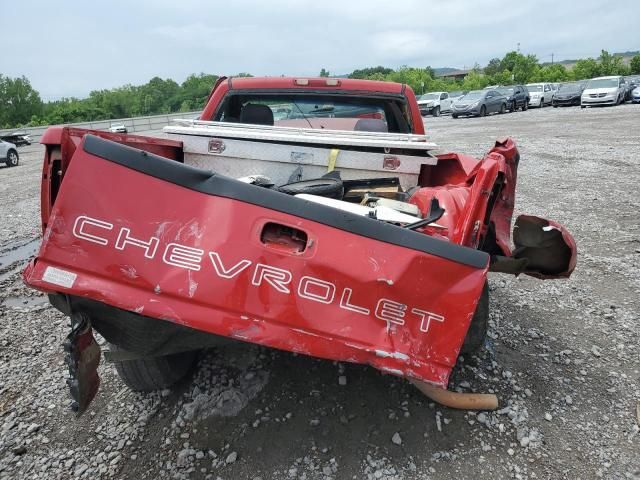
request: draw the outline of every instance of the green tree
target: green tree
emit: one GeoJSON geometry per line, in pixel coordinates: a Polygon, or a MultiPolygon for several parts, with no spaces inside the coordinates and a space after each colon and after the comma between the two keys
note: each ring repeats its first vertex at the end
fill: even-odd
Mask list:
{"type": "Polygon", "coordinates": [[[515,51],[511,51],[506,54],[500,62],[500,71],[506,70],[513,71],[517,62],[523,55],[515,51]]]}
{"type": "Polygon", "coordinates": [[[43,104],[38,92],[33,89],[28,79],[24,76],[17,78],[11,78],[0,74],[0,126],[4,126],[9,128],[28,123],[34,115],[39,115],[42,111],[43,104]]]}
{"type": "Polygon", "coordinates": [[[592,58],[578,60],[571,71],[574,80],[581,80],[590,79],[599,76],[601,73],[600,65],[592,58]]]}
{"type": "Polygon", "coordinates": [[[601,50],[601,54],[599,58],[600,64],[600,69],[601,75],[623,75],[627,73],[627,69],[623,62],[622,56],[618,55],[611,55],[607,50],[601,50]]]}
{"type": "Polygon", "coordinates": [[[483,88],[489,84],[489,77],[486,76],[474,70],[472,70],[464,79],[461,85],[461,90],[479,90],[483,88]]]}
{"type": "Polygon", "coordinates": [[[535,55],[531,54],[525,56],[520,54],[519,55],[516,60],[512,71],[513,73],[515,83],[522,84],[528,83],[536,74],[539,68],[537,57],[535,55]]]}
{"type": "Polygon", "coordinates": [[[349,78],[360,79],[372,79],[373,76],[379,74],[377,78],[381,78],[380,75],[384,77],[394,72],[393,69],[381,66],[372,67],[361,69],[357,69],[352,72],[349,76],[349,78]]]}
{"type": "Polygon", "coordinates": [[[179,94],[180,106],[180,111],[187,111],[200,109],[204,108],[204,106],[212,89],[218,78],[216,75],[201,73],[198,75],[192,74],[182,83],[179,94]]]}
{"type": "Polygon", "coordinates": [[[567,70],[563,65],[559,64],[554,64],[550,65],[546,65],[540,68],[537,72],[535,76],[530,80],[541,82],[563,82],[569,80],[570,78],[569,72],[567,70]]]}
{"type": "Polygon", "coordinates": [[[633,74],[640,74],[640,54],[633,56],[630,62],[630,73],[633,74]]]}
{"type": "Polygon", "coordinates": [[[415,68],[406,66],[402,66],[401,68],[386,76],[386,80],[400,83],[404,83],[410,86],[416,94],[421,94],[423,90],[427,91],[431,90],[431,85],[433,82],[433,78],[430,73],[430,69],[415,68]]]}
{"type": "Polygon", "coordinates": [[[487,83],[491,85],[508,85],[513,83],[513,74],[509,70],[505,70],[490,76],[487,74],[487,83]]]}
{"type": "Polygon", "coordinates": [[[506,70],[502,66],[501,60],[497,58],[492,58],[484,69],[484,74],[490,76],[494,76],[506,70]]]}
{"type": "Polygon", "coordinates": [[[325,70],[325,68],[322,68],[319,74],[320,77],[329,77],[330,75],[329,71],[325,70]]]}

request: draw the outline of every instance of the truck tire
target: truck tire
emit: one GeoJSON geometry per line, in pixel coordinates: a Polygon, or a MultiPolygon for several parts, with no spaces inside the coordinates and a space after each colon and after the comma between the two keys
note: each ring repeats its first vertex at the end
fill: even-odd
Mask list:
{"type": "MultiPolygon", "coordinates": [[[[119,376],[128,387],[135,391],[148,392],[168,388],[184,378],[190,373],[194,365],[198,352],[196,351],[188,351],[164,356],[150,357],[145,357],[138,359],[119,361],[114,361],[115,367],[119,376]]],[[[123,351],[111,343],[109,348],[113,351],[123,351]]]]}
{"type": "Polygon", "coordinates": [[[13,149],[12,149],[8,151],[7,156],[6,163],[7,167],[14,167],[18,165],[19,163],[19,157],[17,151],[13,149]]]}
{"type": "Polygon", "coordinates": [[[432,115],[435,117],[439,117],[440,115],[440,108],[441,107],[437,106],[433,109],[433,111],[432,115]]]}
{"type": "Polygon", "coordinates": [[[344,187],[342,181],[336,178],[320,178],[317,179],[295,182],[284,185],[277,188],[280,192],[291,195],[302,194],[309,194],[342,200],[344,193],[344,187]]]}
{"type": "Polygon", "coordinates": [[[468,355],[473,354],[479,351],[483,345],[486,337],[487,331],[489,311],[489,293],[488,282],[485,283],[473,317],[462,346],[460,353],[464,355],[468,355]]]}

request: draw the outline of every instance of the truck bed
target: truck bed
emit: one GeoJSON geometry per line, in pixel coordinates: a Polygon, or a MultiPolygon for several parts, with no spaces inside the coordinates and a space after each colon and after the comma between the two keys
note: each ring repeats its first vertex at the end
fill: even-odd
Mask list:
{"type": "Polygon", "coordinates": [[[370,218],[362,217],[194,168],[166,158],[87,134],[77,147],[58,193],[37,259],[25,273],[26,283],[42,290],[93,299],[109,306],[209,333],[324,358],[370,364],[386,372],[418,378],[445,387],[486,279],[488,254],[370,218]]]}

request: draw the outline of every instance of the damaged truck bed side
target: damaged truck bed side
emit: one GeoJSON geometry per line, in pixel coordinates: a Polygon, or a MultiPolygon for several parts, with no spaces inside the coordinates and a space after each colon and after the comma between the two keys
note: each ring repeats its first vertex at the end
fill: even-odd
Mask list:
{"type": "Polygon", "coordinates": [[[167,128],[169,140],[68,128],[51,128],[41,140],[46,146],[41,194],[43,239],[39,253],[23,273],[26,284],[48,293],[52,304],[71,317],[72,330],[65,345],[74,407],[81,414],[98,391],[97,370],[100,353],[91,331],[95,329],[109,342],[111,358],[124,381],[137,391],[168,387],[188,373],[200,349],[234,339],[328,359],[369,364],[379,370],[445,388],[460,350],[471,352],[483,345],[488,311],[487,272],[491,270],[548,278],[569,276],[575,266],[576,250],[572,237],[559,225],[537,217],[523,216],[516,220],[513,249],[510,235],[519,152],[511,139],[500,140],[481,160],[458,154],[433,155],[434,145],[427,142],[415,98],[409,87],[381,82],[282,78],[224,80],[216,85],[200,120],[167,128]]]}

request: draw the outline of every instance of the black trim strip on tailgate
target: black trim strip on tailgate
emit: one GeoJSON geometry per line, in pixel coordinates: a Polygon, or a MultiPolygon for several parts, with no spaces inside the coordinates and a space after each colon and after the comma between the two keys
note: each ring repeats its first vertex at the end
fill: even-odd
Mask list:
{"type": "Polygon", "coordinates": [[[118,143],[87,134],[84,139],[84,151],[90,154],[142,173],[204,194],[224,197],[259,206],[323,224],[358,235],[422,252],[476,268],[485,268],[490,257],[484,252],[433,238],[427,235],[402,228],[373,219],[356,215],[323,205],[299,199],[283,193],[252,185],[208,171],[199,169],[118,143]]]}

